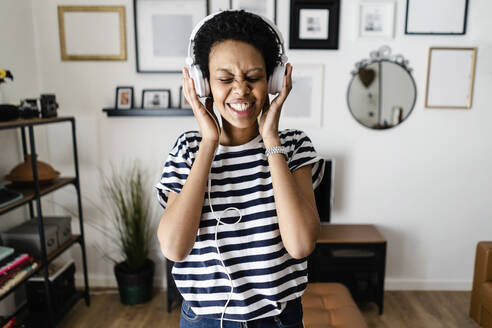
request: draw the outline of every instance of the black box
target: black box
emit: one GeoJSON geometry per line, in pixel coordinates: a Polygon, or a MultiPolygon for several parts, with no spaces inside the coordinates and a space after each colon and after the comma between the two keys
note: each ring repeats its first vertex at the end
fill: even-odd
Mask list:
{"type": "MultiPolygon", "coordinates": [[[[74,281],[75,265],[73,261],[61,266],[54,272],[49,274],[50,290],[52,298],[51,302],[55,313],[58,313],[68,301],[75,293],[75,283],[74,281]]],[[[27,293],[28,308],[31,313],[44,312],[47,310],[46,305],[47,303],[44,283],[43,268],[37,273],[41,275],[28,279],[26,287],[27,293]]]]}

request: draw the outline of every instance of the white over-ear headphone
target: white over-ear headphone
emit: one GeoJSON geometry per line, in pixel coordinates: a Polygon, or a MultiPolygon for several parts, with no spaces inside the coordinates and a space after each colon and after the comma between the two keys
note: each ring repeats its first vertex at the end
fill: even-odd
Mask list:
{"type": "MultiPolygon", "coordinates": [[[[206,97],[210,95],[210,87],[207,79],[203,75],[202,71],[200,69],[198,64],[196,64],[193,52],[193,47],[195,35],[204,23],[218,14],[222,13],[224,11],[219,11],[208,16],[203,19],[196,25],[191,34],[188,49],[188,54],[186,61],[190,75],[194,81],[196,92],[199,97],[206,97]]],[[[271,94],[279,93],[282,89],[286,66],[285,65],[289,59],[285,54],[284,41],[282,36],[276,25],[267,18],[260,15],[256,15],[263,19],[274,32],[277,37],[279,45],[281,49],[281,62],[274,68],[273,72],[268,81],[268,92],[271,94]]]]}

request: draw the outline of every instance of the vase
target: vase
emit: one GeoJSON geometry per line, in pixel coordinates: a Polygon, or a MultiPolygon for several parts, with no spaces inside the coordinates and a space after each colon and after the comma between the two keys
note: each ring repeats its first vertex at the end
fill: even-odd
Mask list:
{"type": "Polygon", "coordinates": [[[114,272],[117,280],[120,297],[120,301],[122,304],[129,305],[143,304],[151,300],[153,291],[153,279],[155,266],[153,261],[149,259],[146,259],[142,268],[137,272],[130,272],[127,270],[124,262],[120,262],[114,266],[114,272]]]}

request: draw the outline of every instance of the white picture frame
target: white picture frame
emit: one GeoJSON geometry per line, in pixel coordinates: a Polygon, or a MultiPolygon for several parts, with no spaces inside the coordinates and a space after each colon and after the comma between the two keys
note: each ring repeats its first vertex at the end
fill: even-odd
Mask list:
{"type": "Polygon", "coordinates": [[[394,32],[395,3],[391,1],[365,1],[359,3],[359,31],[358,36],[361,38],[369,37],[388,38],[394,38],[394,32]]]}
{"type": "Polygon", "coordinates": [[[329,9],[321,8],[312,9],[310,8],[304,8],[299,10],[299,39],[304,40],[327,40],[329,37],[329,9]]]}
{"type": "Polygon", "coordinates": [[[429,52],[425,105],[426,108],[470,109],[472,105],[472,101],[474,80],[477,48],[460,48],[430,47],[429,52]]]}
{"type": "Polygon", "coordinates": [[[142,73],[180,73],[188,53],[189,38],[193,29],[198,22],[208,15],[208,0],[134,0],[136,52],[136,60],[137,72],[142,73]]]}
{"type": "Polygon", "coordinates": [[[425,35],[429,34],[450,35],[461,35],[466,34],[466,28],[468,5],[468,0],[407,0],[405,30],[405,34],[420,34],[425,35]]]}
{"type": "Polygon", "coordinates": [[[230,9],[236,10],[240,10],[242,9],[249,12],[260,15],[267,18],[275,24],[276,24],[276,14],[277,0],[230,0],[230,9]]]}
{"type": "MultiPolygon", "coordinates": [[[[279,126],[282,128],[320,128],[322,124],[323,98],[324,92],[324,64],[294,63],[292,75],[292,88],[283,105],[279,126]]],[[[272,101],[276,96],[270,96],[272,101]]]]}

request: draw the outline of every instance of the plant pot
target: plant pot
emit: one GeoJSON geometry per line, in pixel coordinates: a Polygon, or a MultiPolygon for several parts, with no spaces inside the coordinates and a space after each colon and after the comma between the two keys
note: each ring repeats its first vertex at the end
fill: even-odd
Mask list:
{"type": "Polygon", "coordinates": [[[153,261],[147,258],[144,265],[140,271],[136,272],[128,272],[123,261],[114,266],[114,272],[117,280],[121,303],[127,305],[134,305],[148,302],[152,298],[154,270],[155,266],[153,261]]]}

